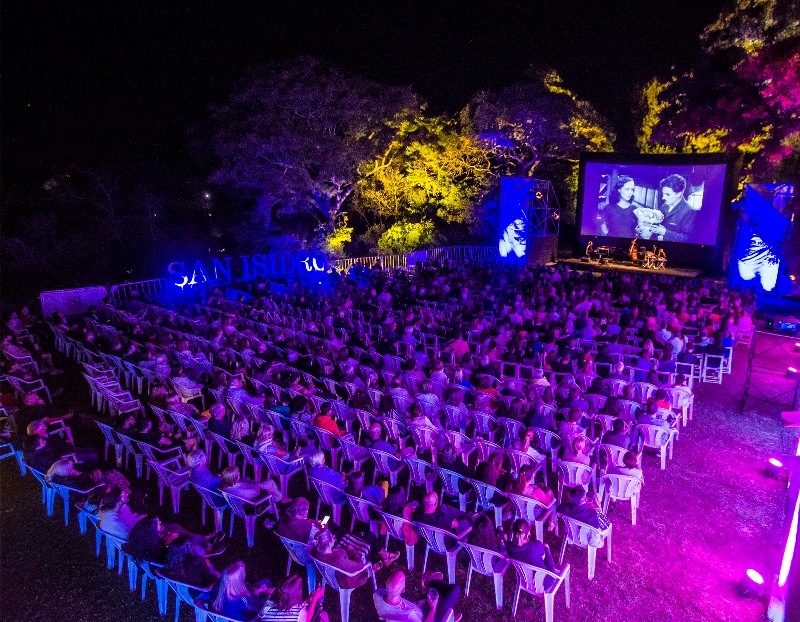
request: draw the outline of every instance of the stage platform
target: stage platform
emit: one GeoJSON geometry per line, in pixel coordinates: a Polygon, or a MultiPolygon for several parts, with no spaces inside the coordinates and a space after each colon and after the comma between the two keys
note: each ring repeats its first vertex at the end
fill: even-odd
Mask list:
{"type": "Polygon", "coordinates": [[[693,279],[698,277],[703,271],[699,270],[671,267],[666,267],[660,270],[647,269],[634,265],[630,262],[613,261],[606,264],[600,264],[597,262],[586,262],[576,258],[562,259],[557,263],[569,265],[572,269],[585,270],[589,270],[597,272],[602,272],[614,270],[636,273],[642,273],[658,275],[665,275],[683,278],[693,279]]]}

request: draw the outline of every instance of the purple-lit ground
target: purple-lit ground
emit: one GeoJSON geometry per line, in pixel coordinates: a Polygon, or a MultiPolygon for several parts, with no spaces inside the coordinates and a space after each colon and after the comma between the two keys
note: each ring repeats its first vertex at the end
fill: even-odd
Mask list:
{"type": "MultiPolygon", "coordinates": [[[[565,560],[572,564],[571,609],[566,610],[563,593],[556,597],[555,619],[583,621],[754,621],[763,619],[766,603],[738,598],[736,588],[744,570],[752,567],[766,576],[770,542],[779,525],[783,484],[762,474],[768,458],[780,454],[780,420],[765,408],[742,415],[738,414],[744,381],[747,349],[737,347],[733,374],[725,377],[723,386],[706,384],[698,387],[695,415],[675,446],[674,458],[661,472],[657,456],[644,456],[645,486],[635,528],[630,523],[630,508],[624,503],[610,513],[614,524],[612,563],[599,553],[595,580],[588,582],[585,550],[568,549],[565,560]]],[[[40,502],[40,489],[32,477],[21,478],[14,462],[6,459],[0,468],[0,558],[3,588],[0,592],[0,610],[5,618],[23,621],[159,620],[152,585],[146,602],[127,590],[127,578],[105,569],[105,560],[94,556],[94,534],[79,535],[74,515],[68,528],[62,524],[60,501],[52,518],[48,519],[40,502]]],[[[237,559],[245,559],[249,579],[284,577],[287,555],[278,540],[258,525],[254,550],[246,549],[242,524],[237,523],[232,543],[216,565],[220,568],[237,559]]],[[[491,580],[475,575],[471,596],[458,604],[466,622],[509,619],[515,579],[510,571],[505,578],[505,608],[500,616],[494,610],[491,580]]],[[[364,587],[353,594],[351,621],[366,622],[375,619],[370,593],[364,587]]],[[[180,522],[200,531],[198,498],[190,492],[182,496],[180,522]]],[[[523,594],[518,620],[544,620],[543,604],[523,594]]],[[[325,607],[333,620],[339,620],[337,596],[329,589],[325,607]]],[[[466,554],[461,554],[457,580],[463,590],[466,574],[466,554]]],[[[545,534],[552,549],[558,551],[561,539],[545,534]]],[[[443,560],[432,555],[433,568],[444,570],[443,560]]],[[[409,592],[415,596],[417,581],[409,581],[409,592]]],[[[186,607],[180,619],[194,619],[186,607]]],[[[83,399],[88,393],[74,380],[83,399]]],[[[418,568],[422,560],[422,546],[418,546],[418,568]]],[[[173,615],[171,596],[169,616],[173,615]]]]}

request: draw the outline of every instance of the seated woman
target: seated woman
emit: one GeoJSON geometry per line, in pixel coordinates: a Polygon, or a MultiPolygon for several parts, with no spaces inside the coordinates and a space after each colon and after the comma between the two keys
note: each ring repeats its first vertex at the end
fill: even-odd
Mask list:
{"type": "Polygon", "coordinates": [[[262,608],[266,601],[266,597],[272,592],[270,582],[262,580],[251,588],[246,584],[246,575],[245,564],[239,560],[225,569],[209,593],[208,607],[212,611],[233,619],[243,621],[252,619],[262,608]]]}
{"type": "Polygon", "coordinates": [[[303,600],[303,581],[297,574],[293,574],[274,590],[260,612],[258,617],[261,622],[328,622],[328,616],[317,603],[324,597],[324,586],[320,585],[313,591],[307,599],[303,600]]]}
{"type": "Polygon", "coordinates": [[[589,449],[589,444],[587,438],[584,436],[579,436],[573,439],[571,446],[566,447],[561,459],[564,461],[578,463],[586,465],[590,465],[590,457],[588,453],[589,449]]]}
{"type": "MultiPolygon", "coordinates": [[[[501,553],[505,553],[505,538],[501,530],[500,533],[488,515],[484,514],[479,517],[474,523],[472,529],[467,536],[467,543],[476,546],[501,553]]],[[[509,564],[506,560],[498,558],[494,560],[493,565],[494,572],[501,572],[509,564]]]]}
{"type": "MultiPolygon", "coordinates": [[[[545,484],[538,486],[533,482],[534,470],[530,465],[523,465],[520,469],[517,479],[509,483],[507,487],[507,492],[531,498],[545,505],[550,505],[555,498],[552,490],[545,484]]],[[[536,514],[537,516],[542,512],[541,508],[537,508],[536,514]]]]}
{"type": "Polygon", "coordinates": [[[277,457],[282,458],[288,455],[286,448],[279,444],[275,439],[275,427],[265,423],[260,426],[258,436],[255,441],[254,445],[254,449],[260,453],[268,455],[273,455],[277,457]]]}
{"type": "Polygon", "coordinates": [[[218,487],[220,491],[242,498],[249,500],[253,500],[266,493],[274,499],[276,503],[283,501],[283,496],[278,486],[269,478],[259,484],[252,481],[252,480],[241,477],[241,473],[238,467],[234,466],[223,470],[218,487]]]}
{"type": "Polygon", "coordinates": [[[178,524],[163,524],[155,515],[148,515],[139,520],[130,531],[127,542],[123,548],[136,559],[154,562],[162,564],[166,561],[168,546],[179,537],[187,539],[201,550],[209,554],[217,554],[221,552],[221,548],[212,546],[221,543],[224,538],[224,534],[220,532],[209,537],[190,533],[178,524]]]}
{"type": "Polygon", "coordinates": [[[133,527],[143,516],[133,513],[127,503],[128,495],[118,488],[111,488],[104,496],[99,507],[99,512],[100,520],[98,524],[99,528],[106,532],[123,539],[127,539],[129,533],[133,527]]]}
{"type": "MultiPolygon", "coordinates": [[[[517,519],[513,524],[510,540],[506,544],[506,553],[509,558],[554,572],[556,571],[549,546],[531,538],[531,524],[522,519],[517,519]]],[[[555,582],[555,578],[547,577],[544,582],[545,589],[549,589],[555,582]]]]}
{"type": "Polygon", "coordinates": [[[616,466],[611,469],[609,473],[628,476],[637,478],[643,482],[643,472],[639,463],[639,455],[632,451],[628,451],[623,455],[622,466],[616,466]]]}
{"type": "Polygon", "coordinates": [[[53,463],[46,473],[46,481],[55,484],[64,485],[76,490],[83,492],[87,492],[95,488],[102,474],[98,471],[93,472],[92,474],[79,472],[75,467],[75,463],[71,460],[62,458],[53,463]]]}
{"type": "Polygon", "coordinates": [[[250,421],[243,417],[238,417],[232,422],[230,438],[234,441],[238,441],[244,443],[245,445],[252,446],[255,440],[255,436],[250,432],[250,421]]]}

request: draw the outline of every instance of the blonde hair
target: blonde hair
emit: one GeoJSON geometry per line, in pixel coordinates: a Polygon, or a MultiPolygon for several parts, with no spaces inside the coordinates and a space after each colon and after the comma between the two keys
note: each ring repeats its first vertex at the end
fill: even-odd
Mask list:
{"type": "Polygon", "coordinates": [[[53,476],[64,477],[69,476],[73,474],[74,464],[70,459],[60,459],[51,465],[46,474],[46,479],[49,483],[53,476]]]}
{"type": "Polygon", "coordinates": [[[221,612],[225,605],[226,601],[233,601],[248,595],[250,592],[245,583],[246,575],[245,565],[242,561],[238,561],[224,569],[219,579],[219,588],[216,597],[212,603],[212,607],[216,612],[221,612]]]}
{"type": "Polygon", "coordinates": [[[234,441],[239,441],[250,433],[250,425],[247,419],[240,417],[233,421],[231,429],[231,439],[234,441]]]}

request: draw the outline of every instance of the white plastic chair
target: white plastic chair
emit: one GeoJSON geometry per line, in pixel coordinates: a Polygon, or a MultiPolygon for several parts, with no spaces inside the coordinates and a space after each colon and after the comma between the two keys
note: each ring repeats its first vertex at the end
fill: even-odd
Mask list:
{"type": "Polygon", "coordinates": [[[365,499],[345,493],[344,494],[350,509],[351,517],[351,525],[350,532],[353,532],[356,520],[367,524],[371,533],[378,537],[379,531],[379,521],[372,516],[371,512],[377,510],[376,506],[365,499]]]}
{"type": "MultiPolygon", "coordinates": [[[[202,498],[201,517],[201,524],[205,525],[207,508],[211,507],[214,514],[214,520],[215,532],[221,531],[223,527],[225,510],[232,509],[223,495],[219,491],[210,489],[194,483],[191,484],[202,498]]],[[[229,533],[232,537],[234,520],[234,515],[231,510],[229,533]]]]}
{"type": "Polygon", "coordinates": [[[701,381],[716,384],[722,384],[723,375],[725,371],[725,359],[724,355],[713,355],[705,354],[701,364],[701,381]]]}
{"type": "Polygon", "coordinates": [[[308,588],[308,594],[312,593],[316,586],[316,567],[310,558],[307,551],[308,547],[307,543],[298,541],[276,534],[286,548],[289,555],[288,560],[286,576],[290,575],[292,563],[296,563],[306,569],[308,588]]]}
{"type": "Polygon", "coordinates": [[[456,570],[456,558],[463,545],[459,538],[459,536],[446,530],[422,523],[416,522],[414,524],[423,538],[426,542],[426,548],[423,561],[422,573],[425,573],[427,566],[428,556],[431,550],[435,553],[445,556],[447,565],[448,577],[448,582],[454,585],[456,570]],[[453,547],[448,549],[447,545],[449,540],[453,547]]]}
{"type": "Polygon", "coordinates": [[[458,498],[459,504],[459,509],[465,513],[467,506],[467,498],[472,487],[467,478],[455,472],[440,467],[437,469],[442,485],[442,496],[450,496],[458,498]],[[462,492],[458,482],[464,482],[468,487],[465,486],[466,491],[462,492]]]}
{"type": "Polygon", "coordinates": [[[341,622],[349,622],[350,599],[352,593],[355,588],[342,588],[339,584],[336,574],[341,574],[350,577],[355,577],[366,571],[372,580],[373,585],[373,589],[377,590],[377,583],[372,568],[372,564],[367,561],[362,569],[352,572],[347,572],[314,558],[310,552],[309,556],[319,571],[322,576],[323,584],[327,584],[339,592],[340,602],[341,622]]]}
{"type": "Polygon", "coordinates": [[[597,550],[607,544],[607,561],[611,562],[611,538],[613,525],[609,525],[606,529],[601,530],[559,513],[557,517],[564,522],[565,534],[560,554],[559,563],[563,563],[564,554],[568,543],[582,548],[586,548],[588,553],[588,579],[592,580],[595,574],[596,556],[597,550]]]}
{"type": "Polygon", "coordinates": [[[221,491],[223,496],[231,507],[234,514],[245,521],[246,534],[248,547],[252,548],[254,543],[254,532],[256,519],[268,511],[278,517],[278,511],[273,498],[269,494],[255,500],[249,500],[221,491]]]}
{"type": "Polygon", "coordinates": [[[409,456],[403,458],[409,469],[409,479],[407,485],[407,497],[410,493],[411,485],[424,486],[426,493],[431,492],[437,478],[437,474],[435,466],[423,460],[409,456]]]}
{"type": "Polygon", "coordinates": [[[281,492],[284,498],[288,496],[288,485],[290,480],[294,475],[301,474],[304,476],[307,490],[310,485],[305,462],[302,457],[291,459],[287,459],[268,454],[260,453],[268,467],[270,474],[279,480],[281,492]]]}
{"type": "MultiPolygon", "coordinates": [[[[512,493],[505,493],[505,495],[514,505],[516,515],[530,523],[534,523],[535,527],[537,540],[543,542],[544,526],[547,520],[555,516],[556,508],[556,500],[552,501],[550,505],[546,505],[532,498],[512,493]]],[[[557,526],[556,524],[556,535],[558,535],[557,526]]]]}
{"type": "Polygon", "coordinates": [[[408,528],[416,529],[415,524],[401,517],[390,514],[376,507],[376,512],[380,515],[387,528],[385,547],[388,550],[389,541],[390,537],[400,541],[404,544],[406,553],[406,563],[409,570],[414,570],[415,552],[415,544],[407,544],[403,530],[404,526],[408,528]]]}
{"type": "Polygon", "coordinates": [[[572,487],[581,486],[588,492],[590,485],[594,486],[596,477],[595,467],[580,463],[561,460],[556,461],[556,469],[558,473],[558,494],[557,498],[559,503],[561,502],[563,490],[564,487],[572,487]]]}
{"type": "MultiPolygon", "coordinates": [[[[178,581],[166,576],[156,568],[155,573],[162,581],[156,585],[159,592],[159,597],[165,603],[164,614],[166,614],[167,595],[170,590],[175,593],[175,616],[174,621],[179,622],[180,611],[181,603],[184,603],[195,609],[195,600],[198,595],[209,592],[213,586],[196,586],[178,581]]],[[[201,622],[206,618],[196,615],[197,622],[201,622]]]]}
{"type": "Polygon", "coordinates": [[[378,475],[387,476],[391,486],[397,485],[398,479],[398,474],[407,467],[406,463],[402,460],[390,453],[370,448],[369,452],[375,463],[375,467],[373,475],[373,485],[376,481],[378,475]]]}
{"type": "Polygon", "coordinates": [[[512,616],[516,617],[519,600],[522,590],[535,596],[542,597],[545,602],[545,614],[546,622],[554,622],[554,597],[563,583],[567,609],[570,609],[570,573],[571,569],[569,564],[563,565],[561,572],[553,572],[515,560],[509,560],[517,572],[517,581],[512,609],[512,616]],[[551,577],[557,582],[549,588],[545,590],[544,583],[547,577],[551,577]]]}
{"type": "Polygon", "coordinates": [[[631,505],[631,515],[632,525],[636,525],[636,515],[642,484],[642,480],[636,477],[614,474],[604,474],[599,481],[599,490],[600,497],[603,501],[602,510],[604,514],[607,514],[609,504],[611,500],[616,501],[629,501],[631,505]]]}
{"type": "Polygon", "coordinates": [[[316,514],[318,520],[322,503],[331,506],[333,523],[338,526],[340,523],[342,509],[347,502],[345,498],[338,502],[335,498],[343,496],[343,491],[335,486],[311,476],[308,477],[318,494],[318,500],[316,514]]]}
{"type": "Polygon", "coordinates": [[[476,512],[493,510],[495,526],[499,528],[502,524],[503,507],[505,503],[498,505],[492,500],[501,497],[507,501],[505,494],[498,488],[475,479],[468,479],[476,494],[476,512]]]}
{"type": "Polygon", "coordinates": [[[645,424],[638,424],[636,428],[638,434],[641,438],[643,443],[643,447],[657,450],[660,454],[662,471],[666,468],[667,453],[672,460],[674,440],[676,430],[655,425],[645,424]]]}
{"type": "Polygon", "coordinates": [[[342,462],[351,462],[355,471],[362,471],[362,465],[372,458],[368,449],[352,441],[352,439],[341,437],[339,439],[339,445],[342,451],[342,462]]]}
{"type": "Polygon", "coordinates": [[[464,548],[467,552],[470,558],[470,564],[468,568],[466,582],[465,596],[469,596],[470,589],[473,571],[485,576],[493,577],[496,605],[497,610],[501,612],[503,605],[503,579],[505,572],[509,566],[508,561],[504,555],[499,552],[472,545],[465,543],[464,548]]]}

